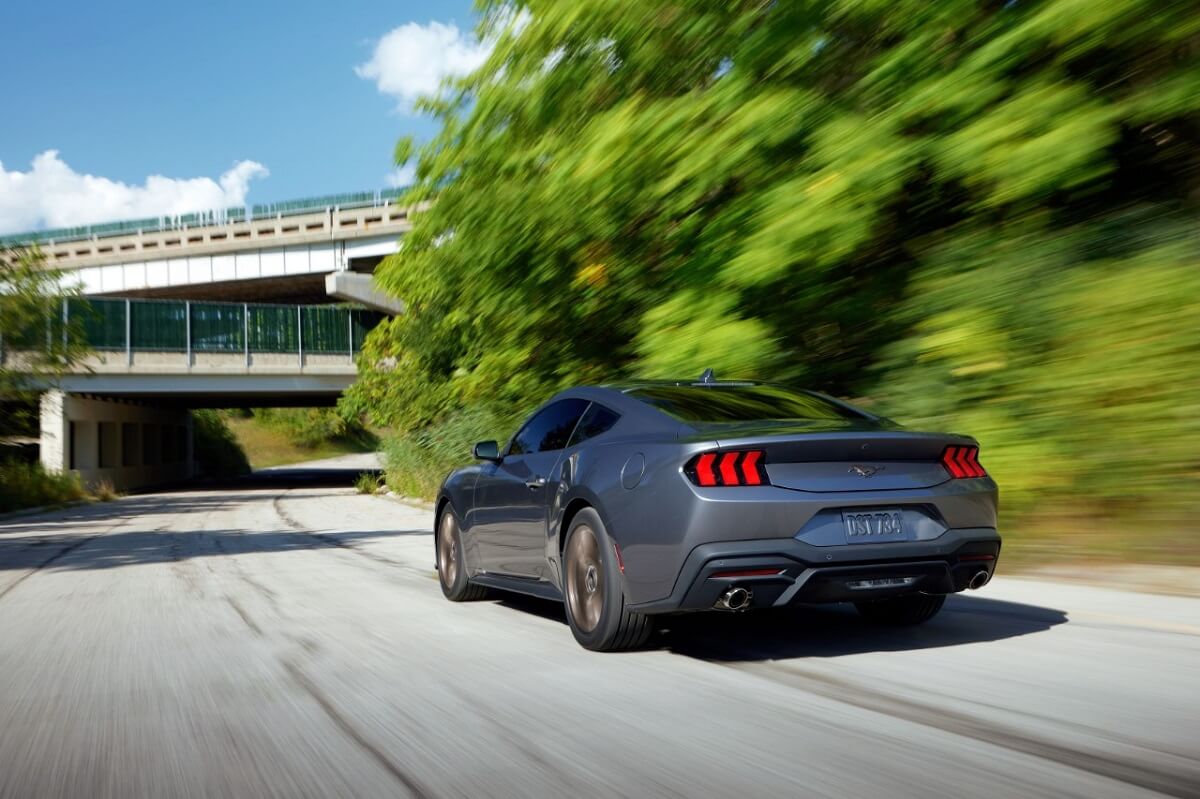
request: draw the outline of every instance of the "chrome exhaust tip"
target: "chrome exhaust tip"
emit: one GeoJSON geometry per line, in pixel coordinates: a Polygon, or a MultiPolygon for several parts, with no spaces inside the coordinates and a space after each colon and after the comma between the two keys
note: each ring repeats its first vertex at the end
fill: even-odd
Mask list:
{"type": "Polygon", "coordinates": [[[753,595],[751,591],[745,588],[739,587],[731,587],[722,593],[715,606],[715,608],[732,611],[739,611],[748,609],[753,599],[753,595]]]}
{"type": "Polygon", "coordinates": [[[971,590],[977,590],[981,588],[989,582],[990,578],[989,572],[985,570],[981,570],[971,577],[968,586],[971,590]]]}

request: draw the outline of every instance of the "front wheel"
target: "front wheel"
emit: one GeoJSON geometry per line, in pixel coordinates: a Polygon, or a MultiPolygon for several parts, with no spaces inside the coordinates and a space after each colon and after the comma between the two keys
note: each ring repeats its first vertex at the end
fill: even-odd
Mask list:
{"type": "Polygon", "coordinates": [[[443,594],[452,601],[469,601],[483,598],[488,591],[485,587],[471,584],[468,578],[459,525],[453,510],[447,505],[439,521],[436,542],[436,557],[439,580],[443,594]]]}
{"type": "Polygon", "coordinates": [[[934,617],[941,609],[945,600],[945,595],[935,595],[915,594],[887,599],[855,602],[855,606],[860,614],[871,622],[891,626],[910,626],[923,623],[934,617]]]}
{"type": "Polygon", "coordinates": [[[577,641],[585,648],[595,651],[617,651],[638,648],[647,641],[653,630],[652,618],[629,611],[626,604],[615,551],[598,514],[592,508],[585,508],[575,516],[567,534],[564,556],[564,590],[568,622],[577,641]]]}

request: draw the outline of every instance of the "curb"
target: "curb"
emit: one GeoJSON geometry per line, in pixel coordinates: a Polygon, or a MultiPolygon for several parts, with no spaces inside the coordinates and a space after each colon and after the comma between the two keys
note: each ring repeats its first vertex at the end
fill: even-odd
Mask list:
{"type": "Polygon", "coordinates": [[[425,511],[434,511],[436,506],[432,503],[418,498],[395,495],[390,493],[378,493],[371,496],[408,506],[408,507],[425,511]]]}

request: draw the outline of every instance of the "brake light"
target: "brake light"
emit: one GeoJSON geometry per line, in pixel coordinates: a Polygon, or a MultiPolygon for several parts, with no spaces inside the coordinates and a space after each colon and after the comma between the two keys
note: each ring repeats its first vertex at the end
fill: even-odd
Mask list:
{"type": "Polygon", "coordinates": [[[702,453],[690,461],[683,471],[693,483],[703,487],[722,486],[754,486],[770,484],[763,464],[765,453],[760,450],[713,452],[702,453]]]}
{"type": "Polygon", "coordinates": [[[978,460],[978,446],[952,446],[945,449],[942,456],[941,462],[954,479],[977,478],[986,476],[987,472],[978,460]]]}

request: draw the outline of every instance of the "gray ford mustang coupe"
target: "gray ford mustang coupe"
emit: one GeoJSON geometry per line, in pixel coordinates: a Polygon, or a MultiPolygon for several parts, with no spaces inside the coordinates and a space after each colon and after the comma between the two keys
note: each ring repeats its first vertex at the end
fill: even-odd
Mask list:
{"type": "Polygon", "coordinates": [[[437,568],[445,597],[457,601],[481,598],[490,587],[564,601],[571,630],[580,644],[595,651],[634,648],[646,642],[657,615],[706,610],[741,611],[803,603],[852,602],[866,619],[902,626],[927,621],[941,609],[946,594],[984,586],[994,573],[1001,545],[996,528],[997,486],[979,463],[977,441],[961,435],[915,432],[825,395],[754,382],[718,382],[709,371],[696,382],[653,382],[564,390],[535,411],[501,451],[495,441],[480,442],[473,451],[480,464],[453,471],[439,491],[434,532],[437,568]]]}

